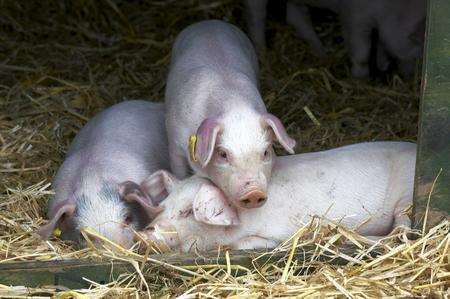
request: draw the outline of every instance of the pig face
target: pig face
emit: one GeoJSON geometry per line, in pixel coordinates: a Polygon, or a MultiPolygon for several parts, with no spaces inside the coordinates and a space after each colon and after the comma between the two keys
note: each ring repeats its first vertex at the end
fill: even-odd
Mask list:
{"type": "MultiPolygon", "coordinates": [[[[85,246],[85,241],[80,232],[81,229],[87,227],[106,237],[117,244],[125,248],[130,248],[133,244],[133,237],[135,231],[144,227],[159,213],[160,209],[152,204],[151,200],[148,195],[144,192],[144,188],[132,182],[124,182],[116,188],[106,184],[94,195],[83,194],[74,200],[66,200],[55,205],[51,210],[51,221],[46,225],[40,228],[39,233],[43,238],[48,238],[55,228],[61,229],[62,233],[61,238],[64,240],[71,240],[77,243],[81,247],[85,246]]],[[[95,244],[98,241],[93,240],[95,244]]]]}
{"type": "Polygon", "coordinates": [[[240,208],[256,208],[261,206],[265,203],[267,196],[267,185],[270,180],[274,156],[273,143],[275,139],[290,153],[294,153],[295,141],[288,136],[280,120],[271,114],[260,114],[239,109],[216,118],[208,118],[203,121],[197,131],[197,143],[190,158],[191,164],[198,165],[197,172],[201,175],[209,178],[222,190],[233,205],[240,208]]]}
{"type": "Polygon", "coordinates": [[[148,227],[140,232],[141,237],[150,240],[163,248],[168,247],[172,250],[179,250],[186,252],[194,249],[204,250],[208,250],[217,245],[217,246],[226,241],[221,238],[224,234],[223,232],[226,227],[236,227],[239,223],[237,211],[227,200],[223,192],[210,181],[196,176],[181,181],[173,180],[164,183],[168,196],[161,204],[163,210],[152,222],[148,227]]]}

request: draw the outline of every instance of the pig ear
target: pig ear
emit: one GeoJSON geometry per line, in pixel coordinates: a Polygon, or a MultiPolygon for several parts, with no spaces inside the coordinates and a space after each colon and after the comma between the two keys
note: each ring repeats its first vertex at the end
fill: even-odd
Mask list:
{"type": "Polygon", "coordinates": [[[291,154],[294,154],[294,148],[296,144],[295,140],[289,137],[283,125],[279,119],[275,116],[271,114],[267,113],[262,116],[264,124],[270,127],[273,131],[278,141],[283,147],[285,150],[291,154]]]}
{"type": "Polygon", "coordinates": [[[69,200],[66,200],[58,204],[53,208],[51,209],[55,212],[52,213],[53,215],[49,223],[40,227],[38,230],[38,234],[44,239],[48,239],[51,235],[54,230],[57,226],[63,216],[66,217],[70,217],[74,214],[76,207],[75,203],[69,200]]]}
{"type": "Polygon", "coordinates": [[[239,224],[239,218],[236,209],[229,204],[225,196],[221,190],[214,186],[209,184],[203,184],[200,188],[193,202],[193,209],[195,220],[211,225],[224,226],[234,226],[239,224]]]}
{"type": "Polygon", "coordinates": [[[145,194],[139,185],[131,181],[127,181],[119,184],[119,194],[123,200],[130,203],[135,202],[139,204],[143,208],[147,214],[151,219],[155,218],[157,215],[163,211],[163,207],[156,206],[152,203],[151,199],[145,194]]]}
{"type": "Polygon", "coordinates": [[[154,205],[156,205],[163,201],[173,189],[174,185],[179,182],[177,178],[169,172],[164,170],[158,170],[147,178],[141,183],[141,187],[144,192],[149,195],[154,205]]]}
{"type": "Polygon", "coordinates": [[[198,160],[202,167],[205,167],[209,162],[212,156],[216,142],[217,136],[220,130],[221,130],[221,126],[217,118],[206,118],[200,125],[196,133],[197,139],[195,146],[194,157],[198,160]]]}

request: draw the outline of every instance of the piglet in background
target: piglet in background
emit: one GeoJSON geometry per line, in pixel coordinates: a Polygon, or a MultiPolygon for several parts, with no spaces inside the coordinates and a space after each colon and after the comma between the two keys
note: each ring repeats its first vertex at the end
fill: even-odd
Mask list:
{"type": "MultiPolygon", "coordinates": [[[[301,0],[297,1],[287,1],[286,6],[286,22],[294,27],[299,37],[307,42],[318,56],[324,58],[327,56],[325,48],[316,33],[312,24],[309,10],[307,4],[314,7],[329,9],[337,13],[338,11],[338,0],[301,0]]],[[[250,37],[258,51],[258,52],[263,53],[266,47],[265,29],[265,25],[268,0],[244,0],[247,25],[250,37]]]]}
{"type": "Polygon", "coordinates": [[[288,136],[280,120],[276,117],[268,113],[258,90],[258,67],[257,58],[250,40],[236,26],[217,20],[211,20],[193,24],[182,31],[177,38],[173,47],[171,64],[166,89],[167,114],[166,119],[171,167],[177,178],[184,178],[189,175],[191,169],[200,176],[211,179],[225,194],[235,206],[245,208],[256,208],[264,204],[266,200],[267,185],[270,180],[274,154],[272,144],[276,140],[290,153],[294,152],[295,141],[288,136]]]}
{"type": "Polygon", "coordinates": [[[216,249],[222,245],[237,249],[273,248],[290,237],[303,225],[309,222],[313,216],[323,216],[357,231],[362,234],[376,239],[389,234],[395,227],[410,227],[410,220],[404,212],[412,203],[416,148],[416,144],[404,142],[372,142],[352,145],[325,151],[276,158],[271,181],[269,185],[267,203],[259,209],[243,210],[238,211],[226,201],[224,194],[208,180],[195,176],[182,181],[172,181],[167,185],[168,197],[160,204],[164,209],[144,232],[144,237],[183,252],[199,250],[204,251],[216,249]]]}
{"type": "MultiPolygon", "coordinates": [[[[308,6],[328,9],[338,14],[343,28],[343,34],[347,43],[352,64],[352,75],[357,78],[365,78],[369,76],[369,61],[372,47],[376,47],[376,65],[379,70],[386,71],[389,67],[391,58],[397,60],[400,72],[405,76],[409,76],[413,74],[416,61],[422,55],[424,40],[426,9],[426,0],[294,0],[287,1],[286,18],[287,22],[294,26],[300,38],[308,42],[315,52],[322,57],[326,56],[326,51],[313,28],[309,13],[308,6]],[[375,30],[378,34],[378,40],[375,45],[371,33],[375,30]]],[[[245,0],[248,30],[253,41],[259,49],[264,49],[266,45],[265,38],[265,24],[267,4],[268,0],[245,0]]]]}
{"type": "Polygon", "coordinates": [[[369,76],[369,62],[371,47],[377,47],[377,52],[376,63],[379,70],[384,71],[388,69],[391,57],[397,60],[400,72],[405,76],[411,76],[414,72],[416,64],[416,60],[422,56],[424,42],[426,10],[426,0],[380,0],[376,1],[368,0],[346,0],[341,2],[339,9],[339,13],[343,29],[344,37],[346,38],[350,54],[352,65],[352,76],[359,78],[364,78],[369,76]],[[376,30],[378,34],[378,44],[374,45],[372,43],[371,34],[372,30],[376,30]]]}
{"type": "Polygon", "coordinates": [[[43,238],[48,238],[54,229],[59,228],[62,232],[61,239],[74,241],[83,247],[84,241],[80,233],[80,228],[87,227],[92,229],[128,249],[133,243],[134,230],[142,229],[155,217],[159,210],[156,205],[162,196],[157,189],[150,190],[144,185],[140,186],[134,182],[140,182],[159,169],[165,169],[169,167],[164,119],[165,110],[163,105],[144,101],[127,101],[115,105],[103,111],[90,120],[77,135],[70,147],[64,162],[58,171],[54,180],[55,196],[49,207],[49,223],[40,228],[39,233],[43,238]]]}

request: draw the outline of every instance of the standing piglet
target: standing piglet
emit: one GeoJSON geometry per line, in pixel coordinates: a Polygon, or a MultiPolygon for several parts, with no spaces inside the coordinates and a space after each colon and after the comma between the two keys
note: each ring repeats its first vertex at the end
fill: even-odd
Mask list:
{"type": "Polygon", "coordinates": [[[369,76],[369,63],[371,48],[376,46],[377,50],[376,62],[379,70],[384,71],[388,69],[390,62],[390,57],[396,58],[400,72],[405,76],[409,76],[413,74],[416,61],[422,54],[424,42],[426,9],[426,0],[345,0],[340,3],[339,8],[339,14],[343,28],[343,32],[347,41],[352,63],[352,76],[362,78],[369,76]],[[373,30],[377,31],[379,40],[377,45],[373,45],[371,34],[373,30]]]}
{"type": "MultiPolygon", "coordinates": [[[[369,61],[372,47],[377,49],[376,63],[379,70],[386,71],[390,63],[390,58],[396,59],[401,73],[406,76],[413,74],[416,60],[421,56],[424,42],[424,37],[426,10],[426,0],[294,0],[289,0],[287,4],[286,19],[288,23],[294,26],[299,36],[308,42],[319,56],[325,56],[325,50],[312,25],[307,6],[326,8],[338,14],[343,28],[343,34],[346,40],[352,64],[351,70],[354,77],[364,78],[369,76],[369,61]],[[378,41],[375,45],[372,36],[373,31],[378,32],[378,41]]],[[[267,0],[245,0],[248,30],[253,41],[261,50],[265,47],[265,24],[267,0]]]]}
{"type": "Polygon", "coordinates": [[[172,59],[166,89],[167,114],[166,119],[171,167],[177,177],[184,178],[188,175],[191,167],[200,176],[209,178],[220,188],[234,205],[245,208],[256,208],[265,203],[267,184],[270,179],[274,153],[271,145],[276,138],[288,152],[294,153],[295,141],[288,136],[280,120],[267,112],[258,90],[258,68],[257,59],[250,41],[236,26],[217,20],[198,22],[183,30],[176,39],[172,53],[172,59]]]}
{"type": "Polygon", "coordinates": [[[78,134],[71,145],[64,162],[58,171],[54,180],[55,196],[49,207],[49,223],[40,228],[39,234],[46,239],[56,227],[62,230],[62,239],[68,239],[84,245],[79,230],[85,226],[93,229],[124,247],[131,247],[133,240],[133,230],[141,229],[153,219],[159,209],[151,202],[159,200],[158,188],[150,190],[129,181],[140,182],[158,169],[169,169],[164,119],[164,105],[142,101],[126,101],[108,108],[90,120],[78,134]]]}
{"type": "Polygon", "coordinates": [[[410,220],[403,212],[412,202],[416,148],[415,144],[403,142],[372,142],[352,145],[326,151],[281,157],[277,157],[268,191],[269,200],[262,208],[238,211],[226,201],[223,193],[208,180],[195,176],[180,182],[173,181],[166,185],[170,195],[161,204],[164,209],[143,234],[155,242],[161,242],[173,249],[185,252],[197,249],[202,251],[213,250],[222,244],[237,249],[255,249],[275,246],[291,237],[298,229],[316,215],[338,222],[367,236],[380,237],[389,234],[393,228],[401,226],[410,226],[410,220]]]}
{"type": "MultiPolygon", "coordinates": [[[[318,56],[323,58],[326,57],[326,51],[323,45],[313,27],[308,6],[329,9],[337,13],[339,0],[291,0],[286,2],[286,22],[294,27],[299,37],[307,42],[318,56]]],[[[245,7],[246,21],[250,37],[259,52],[263,53],[266,47],[265,28],[266,15],[268,0],[244,0],[245,7]]]]}

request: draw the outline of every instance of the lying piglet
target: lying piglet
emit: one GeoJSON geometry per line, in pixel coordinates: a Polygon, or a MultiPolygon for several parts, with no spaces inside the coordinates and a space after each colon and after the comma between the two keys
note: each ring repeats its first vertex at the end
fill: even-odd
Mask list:
{"type": "Polygon", "coordinates": [[[184,178],[189,175],[190,167],[199,175],[210,179],[221,189],[234,205],[245,208],[255,208],[265,203],[267,185],[271,175],[274,153],[272,147],[273,140],[277,139],[288,152],[294,153],[295,141],[288,136],[280,120],[267,112],[258,90],[258,68],[257,59],[250,41],[237,27],[221,21],[212,20],[197,23],[186,28],[178,36],[173,47],[171,64],[166,89],[167,114],[166,119],[171,167],[177,177],[184,178]]]}
{"type": "Polygon", "coordinates": [[[108,108],[90,120],[78,134],[71,145],[64,162],[57,173],[54,182],[55,198],[50,202],[49,213],[50,222],[39,229],[39,234],[44,238],[48,237],[57,226],[62,232],[62,239],[69,239],[83,245],[83,239],[80,234],[80,228],[87,227],[93,229],[124,247],[130,247],[133,243],[133,230],[140,229],[149,223],[158,211],[151,200],[159,201],[158,189],[149,190],[129,181],[139,182],[161,168],[168,169],[167,145],[164,121],[164,105],[142,101],[126,101],[108,108]]]}
{"type": "Polygon", "coordinates": [[[226,201],[223,193],[208,180],[195,176],[179,182],[171,180],[167,187],[169,195],[161,204],[165,209],[152,223],[145,232],[145,236],[156,242],[162,242],[174,249],[184,252],[197,249],[203,251],[215,249],[220,245],[225,245],[235,249],[246,249],[272,247],[287,239],[297,231],[301,225],[306,223],[315,215],[324,216],[328,219],[337,221],[367,236],[385,236],[396,226],[410,226],[409,218],[402,213],[412,202],[416,148],[415,144],[403,142],[372,142],[352,145],[326,151],[281,157],[277,157],[268,191],[269,200],[262,208],[238,211],[226,201]]]}

